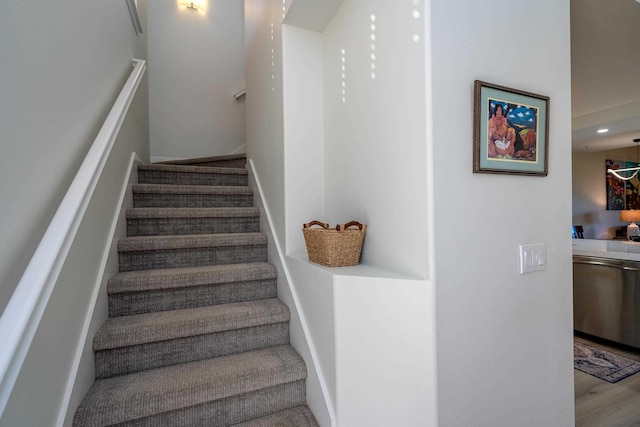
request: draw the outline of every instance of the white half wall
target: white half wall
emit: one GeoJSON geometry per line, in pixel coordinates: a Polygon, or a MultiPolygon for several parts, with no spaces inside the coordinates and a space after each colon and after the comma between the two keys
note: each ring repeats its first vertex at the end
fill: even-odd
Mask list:
{"type": "Polygon", "coordinates": [[[537,2],[432,0],[430,4],[432,83],[431,112],[434,194],[438,388],[439,424],[443,426],[573,426],[572,269],[571,238],[571,102],[569,1],[543,0],[537,2]],[[473,84],[476,79],[550,96],[549,135],[549,175],[544,177],[473,174],[472,169],[473,126],[473,84]],[[546,247],[546,270],[531,274],[519,275],[519,244],[544,243],[546,247]]]}
{"type": "Polygon", "coordinates": [[[284,302],[290,309],[291,314],[290,327],[290,344],[298,351],[305,361],[308,374],[306,381],[306,402],[320,425],[325,426],[331,425],[334,412],[332,408],[331,392],[334,390],[333,383],[328,383],[334,378],[333,371],[329,371],[333,365],[333,346],[326,344],[331,341],[313,339],[311,338],[325,332],[331,339],[333,330],[332,313],[325,309],[331,300],[331,294],[324,290],[331,287],[331,278],[325,275],[317,275],[312,282],[313,288],[317,290],[313,296],[318,297],[311,306],[300,300],[300,297],[308,297],[310,292],[306,291],[302,295],[292,287],[291,277],[296,276],[291,269],[288,260],[284,255],[284,249],[279,244],[273,232],[271,209],[264,202],[260,177],[256,176],[252,161],[249,161],[249,185],[255,188],[254,203],[260,210],[260,230],[268,235],[268,261],[278,269],[278,298],[284,302]],[[323,347],[314,347],[314,341],[322,343],[323,347]],[[300,312],[301,302],[305,303],[304,313],[300,312]],[[310,313],[307,307],[316,307],[316,310],[310,313]],[[329,355],[324,360],[320,360],[324,355],[329,355]]]}
{"type": "Polygon", "coordinates": [[[435,338],[432,334],[433,312],[431,285],[424,281],[382,277],[360,277],[348,275],[335,275],[334,280],[337,409],[337,425],[381,427],[394,426],[437,426],[436,390],[435,383],[435,338]]]}
{"type": "Polygon", "coordinates": [[[592,239],[613,239],[616,229],[628,225],[628,223],[622,223],[619,219],[620,210],[606,210],[606,159],[637,162],[637,152],[635,147],[621,149],[581,153],[574,153],[572,160],[572,193],[573,225],[583,225],[585,238],[592,239]]]}
{"type": "Polygon", "coordinates": [[[244,18],[242,1],[230,1],[208,0],[204,9],[195,11],[179,5],[177,0],[148,1],[148,16],[149,86],[151,155],[155,158],[187,158],[229,154],[245,144],[245,102],[244,97],[236,101],[232,95],[245,87],[244,72],[244,18]]]}

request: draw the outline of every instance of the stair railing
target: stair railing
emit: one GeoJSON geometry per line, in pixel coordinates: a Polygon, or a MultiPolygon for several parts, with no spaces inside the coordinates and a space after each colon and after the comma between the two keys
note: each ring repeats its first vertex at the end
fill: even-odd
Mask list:
{"type": "Polygon", "coordinates": [[[235,100],[239,100],[241,97],[246,95],[246,88],[244,88],[233,94],[233,96],[235,100]]]}
{"type": "Polygon", "coordinates": [[[72,243],[125,117],[146,69],[146,61],[133,59],[133,69],[102,126],[38,246],[0,319],[0,340],[2,347],[0,354],[0,417],[4,411],[19,373],[72,243]]]}

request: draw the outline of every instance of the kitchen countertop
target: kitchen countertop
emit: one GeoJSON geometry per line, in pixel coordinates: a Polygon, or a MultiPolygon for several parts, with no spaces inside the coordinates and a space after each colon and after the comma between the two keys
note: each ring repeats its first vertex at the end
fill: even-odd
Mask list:
{"type": "Polygon", "coordinates": [[[573,255],[613,259],[635,261],[640,262],[640,243],[623,240],[605,240],[583,239],[572,239],[573,255]]]}

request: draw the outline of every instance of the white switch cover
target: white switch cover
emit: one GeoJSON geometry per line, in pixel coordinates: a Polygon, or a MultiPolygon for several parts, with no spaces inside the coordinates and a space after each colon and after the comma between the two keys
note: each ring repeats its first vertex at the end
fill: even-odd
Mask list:
{"type": "Polygon", "coordinates": [[[532,272],[544,270],[546,267],[546,249],[544,243],[538,243],[540,244],[519,245],[520,253],[520,274],[530,273],[532,272]]]}

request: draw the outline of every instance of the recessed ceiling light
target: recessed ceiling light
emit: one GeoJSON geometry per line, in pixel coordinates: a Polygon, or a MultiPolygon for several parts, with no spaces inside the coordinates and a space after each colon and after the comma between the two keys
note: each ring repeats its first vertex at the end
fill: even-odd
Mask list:
{"type": "Polygon", "coordinates": [[[609,129],[605,128],[601,128],[603,129],[599,129],[598,128],[597,133],[605,133],[609,131],[609,129]]]}

